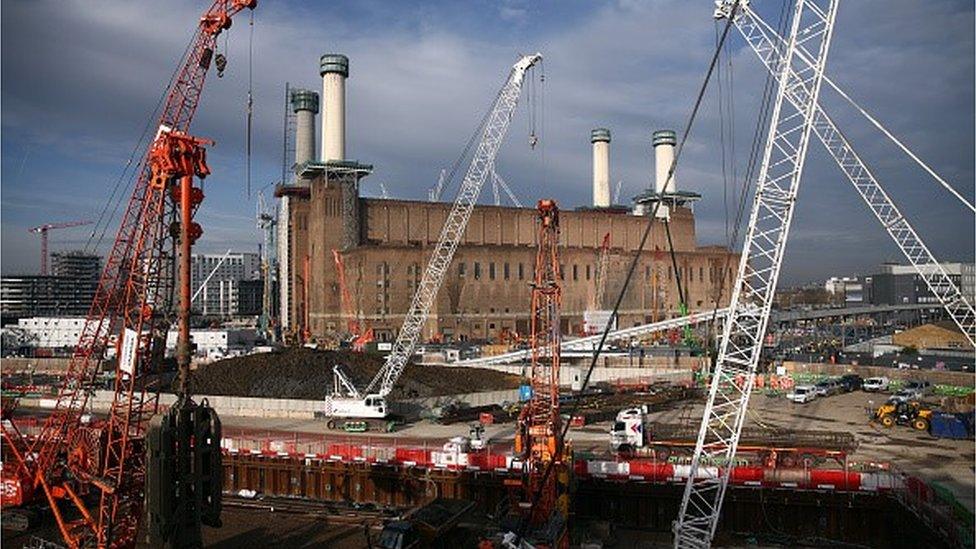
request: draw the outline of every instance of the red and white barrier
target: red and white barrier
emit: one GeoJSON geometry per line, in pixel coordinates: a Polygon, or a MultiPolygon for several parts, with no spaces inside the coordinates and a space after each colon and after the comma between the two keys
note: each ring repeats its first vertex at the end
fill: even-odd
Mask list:
{"type": "MultiPolygon", "coordinates": [[[[851,491],[881,491],[900,488],[899,476],[886,470],[874,471],[856,471],[832,469],[802,469],[770,468],[758,466],[735,466],[729,476],[732,485],[814,490],[851,491]]],[[[609,478],[624,481],[663,482],[685,482],[691,474],[691,465],[644,460],[611,461],[607,460],[585,460],[574,463],[577,477],[609,478]]],[[[698,469],[695,476],[699,479],[718,478],[725,470],[716,466],[705,466],[698,469]]]]}

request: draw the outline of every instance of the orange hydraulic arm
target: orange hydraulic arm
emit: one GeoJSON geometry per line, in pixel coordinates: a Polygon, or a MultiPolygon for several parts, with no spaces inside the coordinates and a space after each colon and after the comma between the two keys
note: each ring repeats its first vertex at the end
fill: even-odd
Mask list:
{"type": "MultiPolygon", "coordinates": [[[[232,17],[243,9],[254,9],[257,0],[215,0],[200,19],[193,39],[169,88],[158,120],[156,135],[142,159],[136,182],[113,246],[107,256],[101,279],[80,339],[68,367],[55,406],[36,440],[29,445],[16,433],[4,429],[4,440],[14,448],[29,448],[30,452],[17,452],[23,457],[16,470],[28,472],[34,487],[40,487],[56,512],[59,498],[65,496],[78,508],[83,518],[68,523],[60,512],[54,513],[67,546],[134,547],[143,509],[146,455],[145,436],[148,420],[157,410],[157,395],[151,390],[167,327],[160,320],[162,309],[172,297],[174,277],[168,261],[175,232],[169,222],[179,217],[181,202],[196,209],[203,197],[199,188],[191,188],[192,177],[204,177],[208,173],[201,141],[188,135],[210,65],[223,63],[222,55],[215,55],[217,36],[231,25],[232,17]],[[115,394],[102,436],[105,441],[99,459],[90,459],[91,446],[78,439],[80,417],[87,401],[90,383],[98,371],[105,352],[111,345],[117,348],[115,394]],[[81,498],[71,497],[80,478],[100,497],[97,512],[90,512],[81,498]]],[[[194,240],[202,232],[196,223],[182,232],[194,240]]]]}
{"type": "Polygon", "coordinates": [[[360,326],[355,314],[351,296],[346,282],[344,262],[339,251],[333,248],[332,253],[337,272],[340,289],[340,298],[341,314],[347,321],[347,329],[354,339],[360,337],[360,326]]]}
{"type": "Polygon", "coordinates": [[[609,260],[609,254],[611,242],[611,232],[605,234],[600,250],[600,254],[596,272],[596,287],[595,308],[599,310],[603,308],[605,299],[608,274],[609,260]]]}

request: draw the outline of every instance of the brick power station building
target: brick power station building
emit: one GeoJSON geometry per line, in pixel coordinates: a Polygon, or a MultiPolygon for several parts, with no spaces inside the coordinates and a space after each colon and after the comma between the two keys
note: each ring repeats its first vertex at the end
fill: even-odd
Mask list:
{"type": "MultiPolygon", "coordinates": [[[[372,167],[345,159],[345,81],[348,76],[348,58],[329,53],[321,58],[324,100],[321,155],[315,159],[315,118],[320,106],[317,92],[296,89],[290,98],[296,121],[296,176],[293,183],[279,187],[278,245],[280,320],[284,332],[322,338],[343,330],[350,315],[374,330],[378,340],[392,340],[399,329],[452,204],[448,203],[366,198],[358,196],[359,180],[370,173],[372,167]],[[338,272],[332,250],[340,251],[354,310],[343,316],[338,272]]],[[[664,223],[668,219],[686,302],[691,311],[710,309],[718,295],[723,306],[728,302],[739,257],[720,246],[698,246],[690,193],[676,191],[673,180],[665,182],[673,154],[674,132],[656,132],[654,141],[658,180],[655,189],[645,193],[647,199],[633,208],[609,205],[609,130],[597,129],[591,136],[594,158],[594,207],[561,211],[563,301],[562,332],[570,334],[582,331],[585,310],[610,308],[623,283],[627,267],[638,247],[648,216],[635,214],[665,196],[670,208],[662,206],[621,308],[618,326],[630,326],[679,315],[679,301],[664,223]],[[593,304],[601,245],[607,232],[611,236],[605,303],[593,304]]],[[[451,340],[478,339],[495,340],[505,331],[527,334],[537,232],[535,209],[478,205],[473,213],[425,329],[424,337],[451,340]]]]}

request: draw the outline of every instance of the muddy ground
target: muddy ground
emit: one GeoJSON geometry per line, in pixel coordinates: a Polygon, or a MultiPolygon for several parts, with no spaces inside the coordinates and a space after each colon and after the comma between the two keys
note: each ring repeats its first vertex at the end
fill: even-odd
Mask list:
{"type": "MultiPolygon", "coordinates": [[[[198,366],[192,375],[192,390],[197,394],[306,399],[318,399],[331,392],[333,385],[333,365],[340,364],[347,375],[354,379],[357,387],[363,388],[383,365],[383,359],[377,356],[341,351],[321,351],[303,348],[292,348],[278,351],[231,358],[198,366]]],[[[491,370],[434,366],[421,366],[409,364],[390,396],[394,399],[440,396],[452,394],[517,388],[521,382],[520,377],[491,370]]]]}

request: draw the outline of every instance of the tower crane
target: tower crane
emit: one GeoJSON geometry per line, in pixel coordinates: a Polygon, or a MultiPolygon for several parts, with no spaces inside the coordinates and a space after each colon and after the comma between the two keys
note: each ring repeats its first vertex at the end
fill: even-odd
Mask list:
{"type": "Polygon", "coordinates": [[[600,253],[596,273],[596,282],[595,309],[601,309],[604,307],[608,274],[609,262],[609,255],[611,243],[611,233],[607,232],[604,237],[600,249],[600,253]]]}
{"type": "MultiPolygon", "coordinates": [[[[875,216],[933,294],[937,297],[952,319],[967,337],[972,345],[976,346],[976,314],[973,303],[968,301],[940,264],[841,131],[818,102],[814,107],[813,132],[823,144],[860,197],[875,216]]],[[[778,79],[783,77],[778,69],[783,61],[784,39],[752,9],[748,2],[741,2],[733,18],[733,24],[767,69],[778,79]]],[[[715,14],[719,19],[732,16],[732,1],[719,0],[715,14]]],[[[795,106],[804,98],[788,88],[785,99],[795,106]]],[[[853,102],[828,76],[824,76],[825,83],[853,102]]],[[[882,128],[884,132],[914,159],[914,155],[882,128]]],[[[801,50],[796,53],[810,65],[806,52],[801,50]]],[[[855,104],[876,126],[876,121],[855,104]]],[[[926,171],[933,172],[922,164],[926,171]]],[[[966,206],[971,206],[959,197],[966,206]]]]}
{"type": "Polygon", "coordinates": [[[76,221],[56,223],[49,223],[28,229],[28,232],[41,234],[41,244],[40,273],[42,276],[48,274],[48,234],[50,230],[61,229],[89,225],[94,222],[85,220],[86,221],[76,221]]]}
{"type": "MultiPolygon", "coordinates": [[[[203,231],[191,218],[204,196],[192,179],[208,176],[203,140],[188,134],[211,64],[221,67],[227,62],[216,50],[218,36],[231,26],[233,15],[256,6],[256,0],[214,0],[202,17],[166,93],[156,125],[156,134],[142,157],[130,200],[126,206],[114,244],[108,254],[91,309],[64,377],[54,407],[35,439],[29,441],[7,422],[2,423],[4,439],[13,457],[3,471],[5,489],[15,485],[25,500],[36,494],[47,500],[67,547],[134,547],[143,515],[147,481],[148,462],[147,435],[148,421],[158,408],[158,393],[152,386],[158,374],[167,327],[163,315],[175,283],[168,252],[177,238],[181,252],[181,327],[180,356],[188,358],[189,248],[203,231]],[[118,348],[113,397],[107,419],[96,429],[81,425],[81,416],[89,397],[90,385],[109,346],[118,348]],[[62,498],[75,507],[78,519],[70,519],[60,508],[62,498]]],[[[214,502],[212,494],[202,494],[206,524],[219,521],[219,477],[214,502]]],[[[219,443],[219,425],[215,441],[212,429],[190,445],[219,443]]],[[[207,462],[219,465],[219,447],[215,458],[207,462]]],[[[189,397],[184,385],[181,400],[189,397]]]]}
{"type": "Polygon", "coordinates": [[[527,480],[524,484],[529,524],[537,534],[531,538],[542,536],[547,539],[532,539],[533,546],[556,548],[569,547],[565,515],[558,511],[559,490],[557,480],[559,474],[544,474],[550,464],[560,468],[565,466],[564,446],[559,439],[562,435],[559,395],[559,383],[561,331],[560,326],[561,297],[559,252],[559,211],[555,201],[543,199],[537,204],[539,232],[534,281],[531,292],[531,362],[530,379],[532,394],[520,412],[515,441],[515,451],[524,461],[527,480]]]}
{"type": "Polygon", "coordinates": [[[463,235],[472,211],[490,171],[509,126],[519,99],[526,72],[542,59],[541,54],[524,55],[514,64],[507,79],[495,99],[481,131],[481,137],[451,210],[444,224],[438,241],[432,252],[403,324],[384,365],[361,392],[338,366],[334,367],[334,392],[326,398],[326,414],[335,418],[383,419],[387,414],[385,397],[390,393],[412,354],[463,235]]]}
{"type": "Polygon", "coordinates": [[[261,265],[263,288],[261,315],[259,321],[259,329],[267,338],[273,334],[273,313],[274,307],[272,301],[274,276],[277,271],[275,254],[276,246],[275,238],[277,223],[277,219],[272,209],[268,207],[264,197],[263,192],[259,192],[257,199],[256,221],[258,229],[262,231],[263,243],[261,254],[261,265]]]}
{"type": "MultiPolygon", "coordinates": [[[[782,58],[775,66],[779,81],[747,232],[719,351],[690,469],[674,529],[675,548],[708,548],[714,536],[747,408],[787,240],[811,133],[835,20],[838,0],[796,0],[782,58]],[[719,475],[699,478],[702,462],[724,464],[719,475]],[[797,102],[786,99],[792,94],[797,102]]],[[[731,18],[742,0],[729,0],[731,18]]]]}

